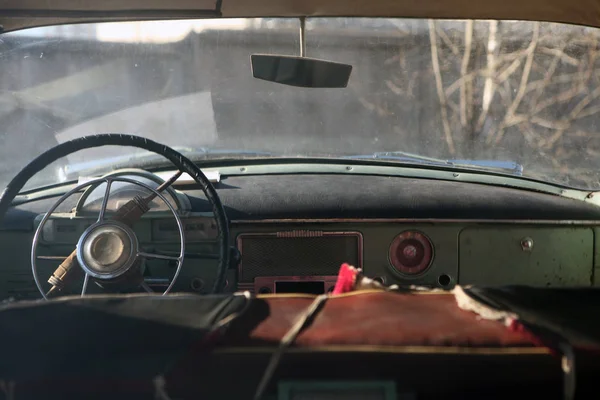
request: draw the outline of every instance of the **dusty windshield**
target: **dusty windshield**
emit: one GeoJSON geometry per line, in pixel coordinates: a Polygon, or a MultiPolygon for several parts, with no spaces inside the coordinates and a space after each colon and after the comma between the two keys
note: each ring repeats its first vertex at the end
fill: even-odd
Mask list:
{"type": "MultiPolygon", "coordinates": [[[[214,156],[235,158],[254,153],[274,157],[335,157],[399,151],[447,160],[511,162],[520,165],[524,176],[581,188],[600,188],[600,139],[598,119],[600,110],[599,30],[562,24],[506,21],[437,21],[413,19],[308,18],[305,55],[354,65],[349,84],[346,89],[313,89],[289,87],[251,78],[250,55],[254,53],[299,54],[298,19],[241,19],[83,24],[32,29],[0,35],[0,187],[31,159],[55,144],[94,133],[121,132],[141,135],[187,151],[209,149],[214,156]]],[[[106,161],[109,169],[112,157],[132,154],[132,150],[108,147],[79,152],[51,166],[31,181],[29,187],[65,180],[65,166],[75,171],[78,164],[106,161]]]]}

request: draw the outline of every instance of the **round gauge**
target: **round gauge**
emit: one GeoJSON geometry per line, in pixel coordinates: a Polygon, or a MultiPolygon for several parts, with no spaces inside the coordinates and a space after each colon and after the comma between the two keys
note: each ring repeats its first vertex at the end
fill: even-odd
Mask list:
{"type": "Polygon", "coordinates": [[[429,238],[420,232],[412,231],[406,231],[395,237],[389,249],[389,260],[395,270],[401,274],[414,276],[422,273],[429,268],[433,259],[433,246],[429,238]]]}

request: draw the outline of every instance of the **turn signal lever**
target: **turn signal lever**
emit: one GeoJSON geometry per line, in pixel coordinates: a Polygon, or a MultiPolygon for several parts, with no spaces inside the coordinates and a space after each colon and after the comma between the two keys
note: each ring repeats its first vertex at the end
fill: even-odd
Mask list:
{"type": "MultiPolygon", "coordinates": [[[[116,213],[112,218],[129,226],[131,226],[143,216],[150,209],[149,204],[158,196],[154,192],[144,198],[137,196],[119,208],[116,213]]],[[[52,294],[56,291],[62,290],[67,284],[78,276],[81,270],[78,268],[73,268],[77,263],[77,250],[74,250],[59,266],[48,280],[52,286],[46,295],[48,296],[52,294]]],[[[182,175],[182,171],[178,171],[175,175],[160,185],[156,190],[159,194],[170,186],[182,175]]]]}

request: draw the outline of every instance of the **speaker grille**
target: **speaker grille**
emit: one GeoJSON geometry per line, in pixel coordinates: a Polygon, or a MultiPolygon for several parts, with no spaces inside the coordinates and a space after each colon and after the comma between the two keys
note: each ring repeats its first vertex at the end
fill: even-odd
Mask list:
{"type": "Polygon", "coordinates": [[[324,232],[293,231],[268,234],[243,234],[238,237],[238,248],[242,256],[240,267],[240,282],[252,282],[257,276],[312,276],[337,275],[341,264],[346,262],[358,267],[362,267],[362,235],[357,232],[324,232]]]}

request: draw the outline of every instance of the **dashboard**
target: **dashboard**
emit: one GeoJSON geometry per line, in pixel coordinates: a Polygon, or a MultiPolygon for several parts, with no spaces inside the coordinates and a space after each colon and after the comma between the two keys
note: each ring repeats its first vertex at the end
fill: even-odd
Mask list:
{"type": "MultiPolygon", "coordinates": [[[[456,284],[497,285],[519,284],[554,287],[599,285],[600,258],[596,252],[600,247],[600,211],[593,205],[548,194],[479,184],[384,176],[319,174],[279,174],[265,175],[223,174],[216,188],[230,218],[232,262],[227,275],[226,292],[245,290],[255,293],[293,292],[322,293],[332,289],[340,265],[346,262],[361,268],[366,275],[387,284],[416,285],[448,289],[456,284]]],[[[170,194],[182,219],[186,236],[185,260],[173,292],[207,293],[215,279],[217,262],[216,229],[208,204],[197,187],[179,183],[170,194]]],[[[43,198],[13,207],[0,231],[0,251],[5,255],[0,274],[0,292],[3,298],[38,298],[39,294],[32,280],[29,258],[33,233],[43,214],[57,198],[43,198]]],[[[98,197],[91,192],[72,200],[50,218],[41,235],[38,253],[38,267],[42,276],[48,276],[73,249],[78,237],[95,219],[93,213],[98,197]]],[[[179,238],[174,219],[158,205],[133,226],[143,251],[167,255],[179,254],[179,238]]],[[[145,281],[157,291],[167,286],[177,264],[167,260],[145,260],[145,281]]],[[[131,188],[124,187],[115,191],[112,205],[117,208],[121,199],[131,195],[131,188]]]]}

